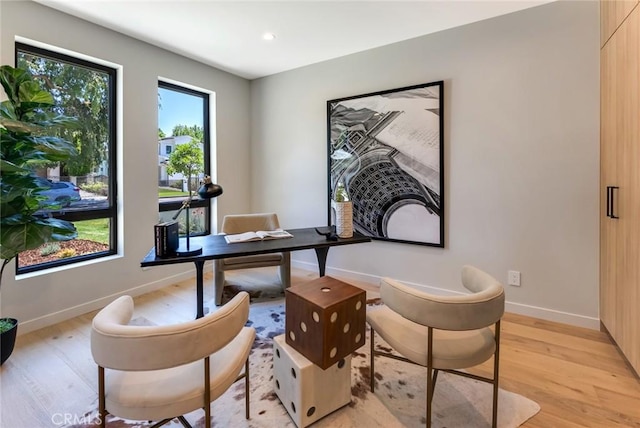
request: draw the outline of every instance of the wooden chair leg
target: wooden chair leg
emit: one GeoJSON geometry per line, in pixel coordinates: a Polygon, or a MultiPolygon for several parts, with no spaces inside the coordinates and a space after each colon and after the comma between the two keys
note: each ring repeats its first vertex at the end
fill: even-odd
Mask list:
{"type": "Polygon", "coordinates": [[[204,400],[205,422],[205,428],[211,428],[211,410],[210,387],[210,358],[207,356],[204,360],[204,400]]]}
{"type": "Polygon", "coordinates": [[[436,384],[437,382],[437,378],[439,371],[438,369],[433,369],[432,387],[431,396],[431,402],[433,401],[433,397],[435,389],[436,384]]]}
{"type": "Polygon", "coordinates": [[[496,343],[496,348],[494,356],[493,391],[493,403],[492,424],[492,428],[496,428],[497,426],[498,399],[499,385],[499,361],[500,339],[500,320],[498,320],[495,325],[495,330],[494,334],[496,343]]]}
{"type": "Polygon", "coordinates": [[[249,359],[247,356],[247,359],[245,363],[245,406],[246,420],[250,419],[250,400],[249,393],[250,395],[249,374],[249,359]]]}
{"type": "Polygon", "coordinates": [[[100,426],[102,428],[106,428],[106,408],[105,385],[105,370],[102,366],[98,366],[98,382],[99,402],[99,406],[98,415],[100,426]]]}
{"type": "Polygon", "coordinates": [[[431,428],[432,405],[433,385],[435,376],[438,374],[432,376],[433,366],[433,328],[429,326],[428,330],[427,351],[428,351],[427,360],[427,385],[426,396],[426,427],[431,428]]]}
{"type": "Polygon", "coordinates": [[[374,361],[374,347],[375,333],[373,328],[371,325],[370,330],[370,389],[373,394],[374,390],[375,378],[374,361]]]}

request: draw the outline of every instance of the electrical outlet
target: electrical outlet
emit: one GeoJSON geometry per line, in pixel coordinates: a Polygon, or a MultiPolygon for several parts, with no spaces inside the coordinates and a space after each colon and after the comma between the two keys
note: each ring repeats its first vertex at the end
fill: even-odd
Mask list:
{"type": "Polygon", "coordinates": [[[520,286],[521,284],[521,275],[519,271],[508,271],[508,284],[512,286],[520,286]]]}

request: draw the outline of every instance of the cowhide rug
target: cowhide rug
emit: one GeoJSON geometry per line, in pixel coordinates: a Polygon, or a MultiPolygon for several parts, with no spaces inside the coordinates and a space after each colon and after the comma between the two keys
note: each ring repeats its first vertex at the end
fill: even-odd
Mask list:
{"type": "MultiPolygon", "coordinates": [[[[425,425],[425,382],[426,370],[422,367],[385,358],[376,358],[376,393],[370,393],[369,356],[368,333],[367,343],[352,355],[351,381],[352,399],[351,403],[314,423],[313,427],[345,428],[350,427],[419,427],[425,425]]],[[[212,403],[212,426],[217,427],[275,428],[296,427],[274,392],[273,374],[272,338],[284,332],[285,311],[283,293],[253,295],[249,322],[256,330],[257,336],[250,359],[250,421],[244,418],[244,381],[238,381],[221,397],[212,403]]],[[[491,423],[491,386],[485,383],[445,373],[439,373],[434,395],[433,427],[489,427],[491,423]]],[[[517,427],[536,414],[540,408],[538,404],[522,396],[500,389],[498,427],[517,427]]],[[[120,428],[149,427],[150,423],[127,421],[109,415],[107,422],[108,428],[120,428]]],[[[204,414],[201,409],[185,416],[194,427],[204,427],[204,414]]],[[[165,426],[174,428],[182,425],[175,419],[165,426]]],[[[95,407],[83,420],[91,420],[96,414],[95,407]]],[[[74,428],[88,428],[96,425],[73,425],[74,428]]],[[[376,338],[376,346],[385,346],[381,339],[376,338]]],[[[370,302],[368,310],[380,302],[370,302]]]]}

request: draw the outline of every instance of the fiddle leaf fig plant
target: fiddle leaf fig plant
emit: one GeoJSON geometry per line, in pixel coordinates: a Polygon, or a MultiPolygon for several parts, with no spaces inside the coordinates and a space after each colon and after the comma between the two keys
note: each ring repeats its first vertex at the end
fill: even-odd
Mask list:
{"type": "Polygon", "coordinates": [[[42,209],[55,208],[55,204],[45,204],[46,197],[40,195],[42,188],[35,172],[37,168],[64,161],[75,155],[76,151],[71,143],[52,134],[54,130],[60,127],[73,126],[74,119],[60,114],[55,110],[55,101],[53,95],[39,84],[28,71],[10,66],[0,66],[0,81],[7,98],[0,103],[0,258],[2,262],[0,270],[0,287],[5,266],[20,253],[27,250],[34,249],[50,241],[60,241],[73,239],[78,235],[73,223],[51,217],[42,209]]]}

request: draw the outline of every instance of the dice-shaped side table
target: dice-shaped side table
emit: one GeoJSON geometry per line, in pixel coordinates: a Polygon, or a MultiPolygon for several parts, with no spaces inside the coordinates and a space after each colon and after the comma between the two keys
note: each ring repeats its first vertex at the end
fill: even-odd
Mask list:
{"type": "Polygon", "coordinates": [[[274,380],[274,390],[292,419],[299,428],[305,427],[334,411],[350,403],[351,399],[351,354],[334,365],[324,370],[315,365],[294,349],[286,344],[284,334],[273,338],[274,380]]]}
{"type": "Polygon", "coordinates": [[[286,288],[286,308],[285,327],[286,343],[324,370],[365,344],[366,294],[364,290],[330,277],[324,276],[309,282],[286,288]]]}

